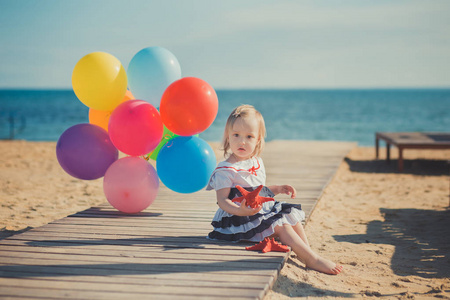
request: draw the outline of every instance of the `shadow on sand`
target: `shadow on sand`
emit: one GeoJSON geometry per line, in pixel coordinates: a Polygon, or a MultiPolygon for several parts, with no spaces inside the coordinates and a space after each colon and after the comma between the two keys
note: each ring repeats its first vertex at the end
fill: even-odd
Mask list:
{"type": "MultiPolygon", "coordinates": [[[[162,213],[142,212],[131,214],[124,213],[108,208],[95,207],[91,207],[83,211],[78,212],[69,216],[75,217],[94,218],[128,218],[132,219],[137,218],[142,218],[157,217],[162,215],[162,213]]],[[[0,240],[7,238],[14,235],[23,233],[28,231],[34,228],[29,226],[19,230],[8,230],[4,228],[0,229],[0,240]]]]}
{"type": "Polygon", "coordinates": [[[34,228],[29,226],[23,229],[18,230],[14,230],[0,229],[0,240],[4,239],[11,236],[25,232],[34,228]]]}
{"type": "Polygon", "coordinates": [[[449,257],[450,249],[450,210],[440,211],[416,209],[394,209],[380,208],[380,212],[384,217],[384,222],[376,220],[370,222],[367,227],[367,233],[363,235],[358,234],[354,235],[340,235],[334,236],[337,241],[345,242],[358,243],[391,244],[395,246],[395,252],[392,258],[391,264],[393,272],[400,276],[414,275],[425,278],[445,278],[450,277],[450,261],[449,257]]]}
{"type": "Polygon", "coordinates": [[[182,263],[172,263],[169,261],[165,263],[95,263],[63,264],[47,263],[28,265],[30,264],[16,265],[0,265],[0,277],[28,278],[31,277],[37,278],[48,277],[81,276],[116,276],[156,274],[196,273],[221,272],[240,272],[252,270],[258,271],[269,270],[273,270],[273,259],[269,258],[256,259],[250,262],[247,260],[223,261],[217,262],[199,261],[182,263]]]}

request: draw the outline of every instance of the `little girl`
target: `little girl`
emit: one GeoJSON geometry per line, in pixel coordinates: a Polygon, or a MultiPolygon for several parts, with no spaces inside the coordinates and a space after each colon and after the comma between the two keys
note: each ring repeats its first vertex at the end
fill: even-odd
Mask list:
{"type": "Polygon", "coordinates": [[[266,197],[273,197],[280,193],[290,195],[294,199],[296,195],[296,189],[289,185],[276,185],[265,187],[266,178],[264,165],[260,155],[263,149],[266,132],[264,120],[261,114],[251,105],[241,105],[233,110],[227,121],[223,138],[223,149],[226,160],[218,164],[210,179],[207,190],[216,190],[218,209],[213,219],[212,223],[214,230],[208,234],[208,238],[236,242],[241,240],[259,242],[265,238],[274,236],[279,238],[281,242],[289,246],[309,268],[325,273],[334,275],[342,272],[342,266],[321,257],[310,248],[304,229],[301,223],[305,218],[304,212],[300,209],[300,205],[296,205],[275,201],[266,202],[254,208],[248,207],[245,199],[240,203],[231,202],[234,198],[242,196],[236,187],[238,185],[250,191],[255,190],[260,184],[264,186],[259,195],[266,197]]]}

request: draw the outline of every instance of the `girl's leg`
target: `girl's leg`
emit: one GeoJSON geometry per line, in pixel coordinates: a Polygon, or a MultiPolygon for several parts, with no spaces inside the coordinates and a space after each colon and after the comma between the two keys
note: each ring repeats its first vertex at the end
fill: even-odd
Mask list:
{"type": "Polygon", "coordinates": [[[303,225],[302,226],[301,222],[299,222],[294,226],[291,227],[294,229],[294,230],[304,242],[309,248],[310,246],[310,245],[305,232],[303,225]]]}
{"type": "Polygon", "coordinates": [[[275,234],[280,238],[281,242],[291,247],[300,259],[305,262],[306,266],[317,271],[325,273],[334,275],[339,274],[342,270],[342,266],[338,265],[331,261],[323,258],[316,254],[312,250],[303,240],[296,232],[291,225],[284,225],[275,227],[275,234]]]}

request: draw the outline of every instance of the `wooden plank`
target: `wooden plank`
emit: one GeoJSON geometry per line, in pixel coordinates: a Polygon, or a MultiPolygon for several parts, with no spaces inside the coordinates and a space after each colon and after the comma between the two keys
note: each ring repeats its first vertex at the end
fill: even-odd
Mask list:
{"type": "Polygon", "coordinates": [[[261,288],[268,284],[268,276],[247,275],[245,281],[241,281],[232,276],[220,276],[221,272],[207,273],[195,273],[159,274],[129,275],[119,275],[99,276],[79,275],[62,272],[58,273],[48,270],[44,277],[42,273],[23,270],[14,270],[0,270],[1,278],[26,278],[40,280],[50,280],[86,282],[107,283],[120,283],[154,285],[179,286],[194,286],[198,287],[209,286],[225,287],[254,288],[261,288]]]}
{"type": "Polygon", "coordinates": [[[100,268],[95,265],[86,266],[82,265],[75,265],[77,266],[58,264],[54,265],[50,264],[46,265],[39,264],[29,265],[12,265],[0,264],[0,276],[10,278],[26,278],[43,279],[56,277],[60,278],[71,277],[81,278],[85,276],[98,278],[98,282],[108,281],[103,277],[134,278],[139,278],[143,280],[148,280],[146,284],[150,284],[152,279],[159,279],[169,281],[176,281],[195,280],[211,282],[215,282],[219,280],[223,282],[235,282],[238,275],[247,282],[247,277],[249,283],[258,282],[268,282],[275,274],[275,270],[272,272],[255,272],[254,270],[248,271],[229,271],[217,270],[206,272],[198,272],[186,270],[177,272],[173,272],[147,269],[149,270],[120,269],[115,266],[108,266],[108,268],[100,268]]]}
{"type": "Polygon", "coordinates": [[[237,260],[226,262],[190,262],[182,259],[174,260],[154,259],[152,263],[138,262],[129,263],[121,261],[115,262],[100,262],[96,263],[79,259],[67,261],[64,258],[60,259],[46,259],[40,258],[40,262],[34,258],[30,258],[0,257],[0,270],[4,271],[33,270],[37,268],[51,266],[61,268],[80,269],[78,270],[91,269],[96,270],[92,275],[103,276],[109,276],[108,274],[125,275],[138,272],[142,274],[173,273],[178,273],[217,272],[237,275],[241,275],[251,274],[255,272],[263,276],[273,276],[280,264],[273,261],[268,262],[264,259],[254,260],[253,262],[237,260]]]}
{"type": "MultiPolygon", "coordinates": [[[[106,203],[0,241],[0,298],[29,299],[37,298],[60,299],[219,299],[261,299],[274,283],[279,271],[288,257],[286,253],[271,252],[264,254],[244,250],[249,243],[230,243],[207,240],[206,236],[212,228],[210,223],[217,208],[214,192],[203,190],[193,194],[181,195],[161,186],[156,200],[149,208],[138,214],[125,214],[117,211],[106,203]]],[[[311,214],[323,190],[331,179],[344,156],[355,144],[345,143],[274,141],[267,144],[264,156],[267,173],[267,184],[292,184],[298,191],[298,196],[295,200],[280,195],[276,200],[301,204],[307,216],[311,214]]]]}
{"type": "MultiPolygon", "coordinates": [[[[16,296],[23,297],[29,299],[106,299],[172,299],[206,299],[210,298],[219,299],[254,299],[259,298],[262,292],[258,290],[243,290],[243,295],[231,295],[238,293],[233,292],[229,295],[230,288],[190,288],[184,287],[175,291],[172,287],[165,289],[152,289],[151,285],[146,292],[134,292],[132,285],[128,285],[129,290],[116,291],[110,292],[109,286],[103,288],[96,291],[87,291],[82,289],[78,290],[72,289],[53,289],[37,287],[13,286],[2,287],[0,291],[0,297],[5,298],[9,296],[15,299],[16,296]]],[[[75,281],[72,285],[76,285],[75,281]]]]}
{"type": "MultiPolygon", "coordinates": [[[[132,253],[129,246],[121,246],[101,247],[99,250],[98,247],[91,247],[88,252],[86,247],[71,248],[57,247],[30,247],[24,244],[14,243],[18,241],[11,240],[6,244],[2,245],[0,252],[0,256],[4,256],[6,250],[7,256],[16,256],[18,252],[41,253],[72,254],[81,255],[104,256],[136,257],[141,258],[148,258],[155,257],[159,258],[182,257],[187,260],[208,260],[227,261],[234,260],[238,257],[244,259],[248,257],[252,258],[256,257],[260,258],[260,254],[255,251],[246,251],[242,249],[231,251],[228,249],[204,249],[201,251],[197,251],[190,249],[174,249],[170,251],[166,251],[162,252],[160,248],[145,248],[133,247],[132,253]]],[[[277,252],[271,252],[264,255],[264,257],[284,257],[284,254],[277,252]]]]}
{"type": "MultiPolygon", "coordinates": [[[[172,286],[181,287],[185,286],[198,287],[209,287],[213,286],[227,288],[240,288],[263,289],[267,284],[267,278],[263,276],[248,276],[249,280],[244,281],[239,281],[232,277],[224,280],[214,280],[210,275],[203,273],[196,274],[194,273],[189,274],[189,279],[185,276],[179,276],[175,275],[169,278],[169,277],[164,278],[150,275],[144,276],[71,276],[70,274],[66,274],[66,276],[60,276],[50,275],[44,278],[38,273],[26,272],[28,273],[15,273],[11,272],[7,274],[4,272],[1,278],[25,278],[37,280],[76,282],[103,283],[115,284],[116,283],[138,285],[163,286],[172,286]]],[[[5,284],[3,282],[0,277],[0,286],[5,284]]]]}
{"type": "MultiPolygon", "coordinates": [[[[222,286],[216,286],[211,290],[211,281],[209,286],[205,284],[198,284],[194,281],[189,281],[189,283],[194,285],[187,285],[185,281],[181,286],[174,282],[170,285],[166,285],[166,282],[160,281],[161,284],[149,284],[145,282],[138,284],[134,281],[129,280],[125,283],[116,279],[116,280],[109,282],[103,282],[104,284],[105,290],[115,292],[122,292],[131,290],[135,293],[145,293],[152,292],[156,294],[179,294],[190,289],[201,287],[204,294],[211,294],[213,293],[217,295],[232,285],[235,287],[225,294],[232,296],[242,296],[247,297],[255,296],[265,284],[261,283],[250,286],[243,285],[246,283],[236,284],[228,283],[222,286]]],[[[66,280],[53,280],[31,279],[25,278],[21,280],[21,287],[28,287],[50,289],[79,290],[90,291],[94,291],[98,290],[98,282],[78,281],[71,282],[66,280]]],[[[0,278],[0,287],[9,286],[18,286],[17,281],[12,278],[0,278]]],[[[192,291],[198,294],[198,291],[192,291]]]]}
{"type": "Polygon", "coordinates": [[[196,273],[210,273],[216,275],[220,274],[228,276],[243,276],[250,275],[269,276],[267,277],[275,276],[279,269],[280,264],[276,264],[272,262],[266,263],[264,259],[260,259],[260,266],[256,261],[252,263],[236,260],[231,262],[195,263],[175,261],[171,263],[166,262],[150,263],[93,263],[82,261],[71,261],[69,263],[63,259],[48,259],[39,261],[33,258],[0,258],[0,272],[31,272],[42,273],[41,277],[45,277],[45,273],[49,271],[53,274],[90,275],[97,276],[125,275],[168,274],[184,274],[189,278],[187,274],[196,273]]]}
{"type": "MultiPolygon", "coordinates": [[[[138,230],[132,227],[112,226],[104,227],[106,226],[85,225],[81,224],[77,225],[69,224],[53,224],[53,226],[49,226],[41,227],[33,232],[54,232],[73,233],[77,233],[81,231],[85,233],[99,234],[100,233],[105,234],[128,235],[143,235],[159,233],[161,232],[161,228],[166,228],[164,227],[156,227],[150,226],[141,228],[138,230]]],[[[203,228],[174,228],[173,233],[178,234],[182,234],[203,235],[206,239],[207,231],[203,228]]]]}
{"type": "Polygon", "coordinates": [[[228,258],[222,255],[205,255],[201,258],[194,254],[185,254],[181,256],[179,254],[155,252],[151,255],[146,256],[140,255],[110,256],[96,255],[92,253],[79,254],[39,252],[18,252],[0,251],[0,262],[13,264],[23,258],[36,258],[44,260],[60,260],[66,263],[77,262],[92,262],[123,263],[129,264],[133,263],[146,264],[162,264],[166,263],[171,264],[198,264],[197,260],[201,260],[203,263],[226,262],[229,267],[234,266],[235,261],[239,258],[237,267],[240,268],[245,264],[244,268],[251,267],[251,268],[260,269],[272,268],[272,264],[280,264],[284,257],[265,257],[263,261],[260,257],[252,257],[246,256],[242,258],[235,256],[228,258]]]}
{"type": "Polygon", "coordinates": [[[60,237],[51,235],[45,236],[39,234],[37,235],[32,235],[22,236],[18,235],[7,238],[13,240],[25,240],[29,246],[50,247],[53,245],[64,245],[68,246],[87,245],[125,245],[153,247],[161,247],[167,250],[174,248],[212,249],[223,249],[225,244],[227,249],[242,249],[243,245],[235,245],[227,244],[224,242],[209,241],[203,238],[201,240],[190,237],[178,237],[158,236],[151,238],[115,238],[112,236],[105,238],[93,237],[95,236],[88,237],[84,236],[80,237],[74,237],[63,239],[60,237]],[[203,242],[205,240],[208,242],[203,242]]]}
{"type": "Polygon", "coordinates": [[[67,223],[80,224],[82,223],[91,224],[92,222],[100,224],[119,224],[126,226],[126,225],[147,226],[154,223],[165,223],[169,224],[173,222],[185,224],[189,225],[202,226],[208,226],[209,229],[213,229],[210,224],[212,219],[208,221],[200,222],[189,222],[189,224],[185,223],[188,221],[186,219],[174,218],[165,218],[161,216],[157,219],[147,218],[138,218],[134,219],[130,217],[131,218],[121,218],[120,220],[117,218],[106,218],[87,216],[76,216],[78,217],[73,217],[61,219],[50,223],[50,224],[63,223],[67,223]]]}

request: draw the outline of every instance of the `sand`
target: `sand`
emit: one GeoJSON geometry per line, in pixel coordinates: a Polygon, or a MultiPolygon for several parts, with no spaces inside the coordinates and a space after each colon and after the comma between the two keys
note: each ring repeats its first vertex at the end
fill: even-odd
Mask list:
{"type": "Polygon", "coordinates": [[[63,171],[56,159],[56,142],[1,141],[0,147],[0,238],[34,227],[41,226],[49,222],[105,202],[102,179],[90,181],[77,180],[63,171]]]}
{"type": "MultiPolygon", "coordinates": [[[[325,275],[311,270],[305,270],[304,265],[292,254],[282,270],[278,281],[265,299],[290,299],[294,297],[318,298],[381,297],[388,299],[450,299],[450,212],[449,208],[450,194],[450,151],[422,150],[405,150],[405,174],[397,174],[395,160],[389,165],[384,161],[375,161],[375,148],[354,148],[341,165],[336,175],[323,194],[306,226],[306,231],[313,249],[325,257],[344,265],[344,272],[336,276],[325,275]],[[429,158],[430,160],[411,160],[415,158],[429,158]]],[[[396,158],[397,151],[393,150],[393,158],[396,158]]]]}
{"type": "MultiPolygon", "coordinates": [[[[450,151],[423,150],[419,151],[405,150],[405,173],[397,174],[395,160],[389,166],[384,160],[374,161],[375,153],[373,147],[358,147],[351,151],[324,192],[306,227],[312,248],[323,256],[341,263],[346,270],[336,277],[305,269],[303,264],[292,254],[282,270],[278,280],[265,299],[318,298],[341,298],[382,297],[386,299],[421,299],[450,298],[450,212],[448,208],[450,199],[450,151]]],[[[102,186],[102,180],[84,181],[73,178],[62,170],[56,159],[54,142],[1,141],[0,149],[0,239],[52,221],[105,202],[102,186]]],[[[396,159],[396,150],[392,150],[392,159],[396,159]]]]}

